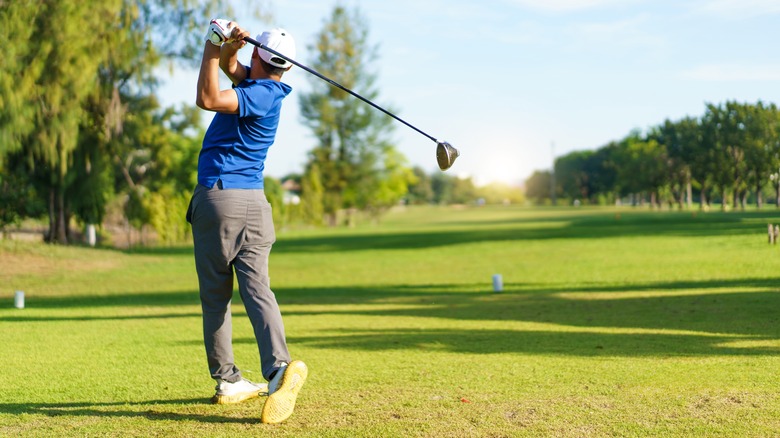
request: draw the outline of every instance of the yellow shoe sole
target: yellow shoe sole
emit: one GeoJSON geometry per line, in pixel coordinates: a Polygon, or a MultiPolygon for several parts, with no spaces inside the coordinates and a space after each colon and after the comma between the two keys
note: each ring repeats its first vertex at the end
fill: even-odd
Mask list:
{"type": "Polygon", "coordinates": [[[231,395],[214,395],[211,399],[211,404],[234,404],[239,403],[248,399],[254,398],[267,395],[267,385],[265,389],[262,388],[256,391],[245,392],[231,395]]]}
{"type": "Polygon", "coordinates": [[[297,360],[290,363],[287,367],[275,392],[269,396],[264,405],[261,415],[261,423],[274,424],[285,421],[293,412],[298,394],[306,379],[308,374],[308,370],[305,364],[301,360],[297,360]]]}

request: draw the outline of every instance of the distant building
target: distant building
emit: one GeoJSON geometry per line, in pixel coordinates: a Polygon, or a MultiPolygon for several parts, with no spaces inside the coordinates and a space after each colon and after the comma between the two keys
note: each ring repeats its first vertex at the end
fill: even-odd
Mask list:
{"type": "Polygon", "coordinates": [[[301,187],[300,183],[292,179],[287,179],[282,182],[281,186],[283,191],[283,203],[286,205],[297,205],[300,203],[301,187]]]}

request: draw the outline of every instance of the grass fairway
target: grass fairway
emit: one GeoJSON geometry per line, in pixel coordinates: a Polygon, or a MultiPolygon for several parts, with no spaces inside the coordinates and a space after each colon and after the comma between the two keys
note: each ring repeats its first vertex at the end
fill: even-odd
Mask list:
{"type": "MultiPolygon", "coordinates": [[[[213,384],[208,375],[201,338],[200,311],[191,247],[127,252],[0,242],[0,436],[512,436],[777,436],[780,432],[780,247],[767,245],[766,223],[780,223],[780,215],[773,209],[743,213],[640,212],[627,209],[532,209],[491,207],[487,208],[417,208],[390,214],[380,227],[282,232],[271,256],[271,281],[284,315],[291,354],[309,364],[310,374],[292,418],[282,425],[260,425],[261,398],[234,406],[210,406],[213,384]],[[26,291],[27,308],[13,309],[13,290],[26,291]],[[505,291],[492,293],[491,275],[502,273],[505,291]]],[[[241,304],[233,306],[236,361],[250,379],[261,380],[256,346],[241,304]]]]}

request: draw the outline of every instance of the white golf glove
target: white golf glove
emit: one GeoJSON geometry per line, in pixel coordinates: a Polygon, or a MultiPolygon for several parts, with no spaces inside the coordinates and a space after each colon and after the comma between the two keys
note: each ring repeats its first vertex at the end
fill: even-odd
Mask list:
{"type": "Polygon", "coordinates": [[[225,42],[229,40],[232,30],[229,20],[221,19],[212,19],[206,34],[206,40],[217,46],[221,46],[225,42]]]}

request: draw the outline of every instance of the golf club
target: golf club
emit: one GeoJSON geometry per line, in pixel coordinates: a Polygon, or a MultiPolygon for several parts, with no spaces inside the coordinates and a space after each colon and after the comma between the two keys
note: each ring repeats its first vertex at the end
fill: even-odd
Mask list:
{"type": "Polygon", "coordinates": [[[435,138],[371,101],[351,90],[330,79],[316,71],[274,50],[267,47],[251,37],[244,37],[245,41],[257,47],[283,59],[323,80],[331,85],[344,91],[370,105],[409,127],[428,138],[437,144],[436,153],[437,164],[442,171],[449,169],[453,164],[455,159],[459,157],[459,151],[446,141],[439,141],[435,138]]]}

